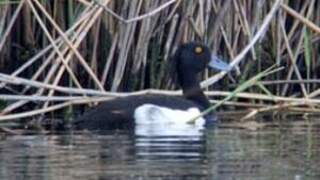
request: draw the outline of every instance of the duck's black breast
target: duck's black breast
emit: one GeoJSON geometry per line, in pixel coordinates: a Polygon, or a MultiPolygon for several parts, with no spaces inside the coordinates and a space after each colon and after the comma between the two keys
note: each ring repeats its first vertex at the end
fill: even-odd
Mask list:
{"type": "Polygon", "coordinates": [[[136,108],[144,104],[152,104],[162,106],[169,108],[176,109],[185,110],[191,107],[197,107],[201,109],[203,108],[193,102],[188,100],[181,97],[177,97],[161,95],[135,95],[137,96],[132,96],[120,98],[116,98],[112,100],[104,102],[93,108],[77,119],[72,123],[73,130],[74,129],[103,130],[112,129],[130,129],[134,127],[134,112],[136,108]]]}

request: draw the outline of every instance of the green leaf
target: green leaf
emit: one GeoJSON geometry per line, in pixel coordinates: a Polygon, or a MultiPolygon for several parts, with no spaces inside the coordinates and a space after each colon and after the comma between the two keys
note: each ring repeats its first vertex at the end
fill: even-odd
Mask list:
{"type": "Polygon", "coordinates": [[[275,68],[276,66],[275,64],[267,69],[257,74],[257,75],[246,81],[240,85],[231,93],[227,96],[221,101],[210,107],[201,113],[200,115],[193,118],[188,121],[189,124],[194,124],[196,119],[197,119],[202,116],[206,115],[212,111],[214,110],[225,102],[231,99],[237,95],[235,94],[237,94],[256,84],[259,80],[271,74],[279,71],[283,69],[283,67],[275,68]]]}

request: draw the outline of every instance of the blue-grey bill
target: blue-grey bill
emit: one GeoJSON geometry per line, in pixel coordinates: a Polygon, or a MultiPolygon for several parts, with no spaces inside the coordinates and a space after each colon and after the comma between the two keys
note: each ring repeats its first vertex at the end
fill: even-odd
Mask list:
{"type": "Polygon", "coordinates": [[[218,70],[227,71],[231,70],[231,66],[227,63],[215,55],[213,55],[212,54],[211,59],[208,65],[209,65],[209,67],[213,68],[218,70]]]}

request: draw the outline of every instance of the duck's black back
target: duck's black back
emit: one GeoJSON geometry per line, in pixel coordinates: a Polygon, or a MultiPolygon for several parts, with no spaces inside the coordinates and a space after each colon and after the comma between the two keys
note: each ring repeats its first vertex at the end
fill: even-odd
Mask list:
{"type": "Polygon", "coordinates": [[[136,108],[144,104],[152,104],[166,107],[168,108],[185,110],[191,107],[197,107],[201,109],[203,108],[193,102],[183,98],[170,96],[160,95],[139,95],[135,96],[131,96],[122,98],[116,98],[112,100],[102,103],[96,107],[90,110],[83,115],[72,123],[73,129],[103,130],[110,129],[132,129],[134,126],[134,112],[136,108]]]}

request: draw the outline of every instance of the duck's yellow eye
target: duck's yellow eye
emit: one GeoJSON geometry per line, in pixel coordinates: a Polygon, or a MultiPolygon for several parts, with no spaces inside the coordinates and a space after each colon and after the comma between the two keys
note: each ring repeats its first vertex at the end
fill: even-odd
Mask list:
{"type": "Polygon", "coordinates": [[[194,52],[198,54],[202,53],[203,52],[203,48],[199,46],[197,46],[196,48],[195,46],[194,52]]]}

